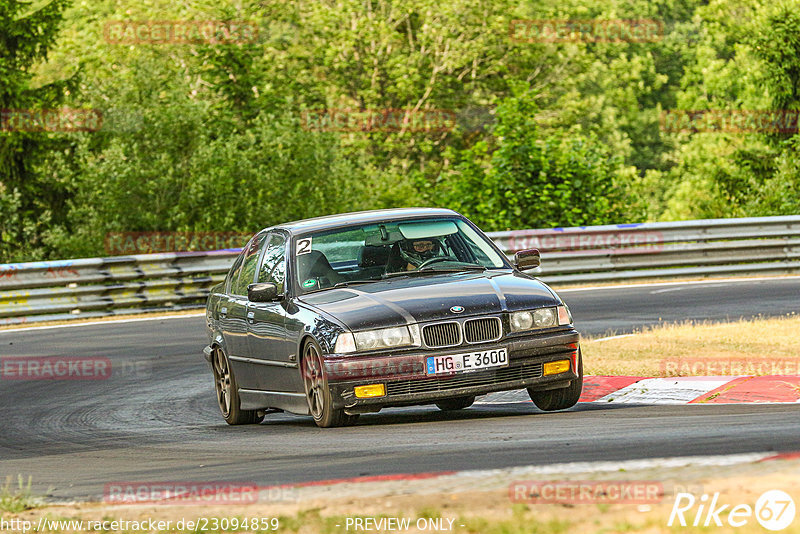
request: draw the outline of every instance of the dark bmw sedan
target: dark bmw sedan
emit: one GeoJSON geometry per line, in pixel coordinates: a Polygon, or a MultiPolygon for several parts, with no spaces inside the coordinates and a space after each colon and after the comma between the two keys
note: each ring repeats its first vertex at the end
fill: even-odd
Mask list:
{"type": "Polygon", "coordinates": [[[465,217],[446,209],[399,209],[345,214],[287,223],[262,230],[250,240],[232,266],[224,282],[213,289],[206,310],[210,344],[203,350],[212,367],[221,414],[230,425],[260,423],[266,414],[281,411],[310,415],[321,428],[353,423],[360,414],[398,406],[435,404],[444,411],[468,408],[479,394],[526,388],[533,402],[542,410],[561,410],[575,405],[581,393],[583,377],[579,338],[566,305],[549,286],[523,272],[539,265],[538,250],[520,251],[511,263],[497,246],[465,217]]]}

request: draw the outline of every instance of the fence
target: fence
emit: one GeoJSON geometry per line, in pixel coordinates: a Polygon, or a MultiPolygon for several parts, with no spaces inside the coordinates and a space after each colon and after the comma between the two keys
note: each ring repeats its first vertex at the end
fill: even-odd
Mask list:
{"type": "MultiPolygon", "coordinates": [[[[527,248],[540,248],[543,266],[530,272],[555,285],[646,279],[668,279],[800,272],[800,215],[762,218],[725,219],[529,230],[489,233],[490,237],[508,254],[527,248]]],[[[237,252],[229,251],[170,253],[0,265],[0,325],[161,310],[177,310],[202,306],[211,288],[222,280],[237,252]]]]}

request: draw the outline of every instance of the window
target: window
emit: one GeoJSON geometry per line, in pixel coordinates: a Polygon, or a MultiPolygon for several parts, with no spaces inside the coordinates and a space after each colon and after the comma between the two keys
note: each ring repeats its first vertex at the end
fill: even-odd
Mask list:
{"type": "Polygon", "coordinates": [[[465,221],[456,217],[426,219],[412,219],[375,223],[361,224],[299,236],[298,243],[305,245],[294,255],[295,271],[301,294],[333,287],[344,281],[355,281],[364,282],[381,279],[384,275],[419,269],[459,271],[477,267],[488,269],[510,268],[505,258],[495,250],[490,241],[480,232],[474,229],[465,221]]]}
{"type": "Polygon", "coordinates": [[[262,262],[258,277],[258,282],[270,282],[276,284],[279,294],[283,293],[285,280],[286,268],[286,262],[285,258],[286,248],[286,238],[283,234],[274,233],[270,237],[262,262]]]}
{"type": "Polygon", "coordinates": [[[250,243],[244,254],[242,264],[241,271],[236,282],[232,284],[231,293],[237,295],[247,295],[247,286],[254,282],[255,274],[257,266],[259,255],[266,237],[267,233],[261,233],[254,238],[250,243]]]}
{"type": "Polygon", "coordinates": [[[225,293],[230,295],[233,284],[238,278],[239,274],[241,270],[241,266],[245,252],[244,249],[237,257],[234,262],[226,278],[225,283],[225,293]]]}

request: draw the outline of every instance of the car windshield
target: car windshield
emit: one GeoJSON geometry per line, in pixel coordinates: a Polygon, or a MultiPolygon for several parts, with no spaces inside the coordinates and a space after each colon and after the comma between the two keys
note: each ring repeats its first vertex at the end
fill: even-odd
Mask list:
{"type": "Polygon", "coordinates": [[[338,286],[363,283],[399,276],[423,276],[429,273],[466,271],[508,267],[507,261],[490,245],[486,238],[460,218],[436,218],[373,223],[304,235],[296,239],[295,254],[297,280],[301,294],[338,286]]]}

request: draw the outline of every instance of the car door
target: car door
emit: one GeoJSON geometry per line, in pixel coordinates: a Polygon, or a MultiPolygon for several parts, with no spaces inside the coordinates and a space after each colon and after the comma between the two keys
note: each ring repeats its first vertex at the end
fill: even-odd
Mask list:
{"type": "Polygon", "coordinates": [[[225,339],[230,363],[239,387],[249,389],[253,387],[253,370],[249,362],[248,326],[246,317],[248,300],[247,295],[247,288],[255,279],[259,259],[267,236],[267,232],[261,232],[250,241],[244,251],[240,271],[237,277],[232,280],[227,305],[226,331],[227,335],[225,339]]]}
{"type": "Polygon", "coordinates": [[[248,243],[234,262],[225,280],[223,295],[219,300],[214,311],[216,319],[223,337],[226,354],[231,355],[233,350],[237,350],[237,340],[240,344],[241,332],[237,331],[242,327],[242,321],[235,321],[235,316],[230,313],[233,308],[232,303],[235,299],[231,296],[231,289],[238,279],[240,273],[243,260],[249,245],[248,243]]]}
{"type": "Polygon", "coordinates": [[[247,308],[249,349],[251,360],[260,368],[258,374],[258,389],[281,392],[294,391],[294,377],[297,373],[297,363],[290,359],[291,348],[287,338],[285,322],[287,314],[286,285],[286,271],[287,235],[281,232],[273,232],[269,236],[257,275],[257,282],[272,282],[278,287],[279,299],[273,302],[248,302],[247,308]]]}

